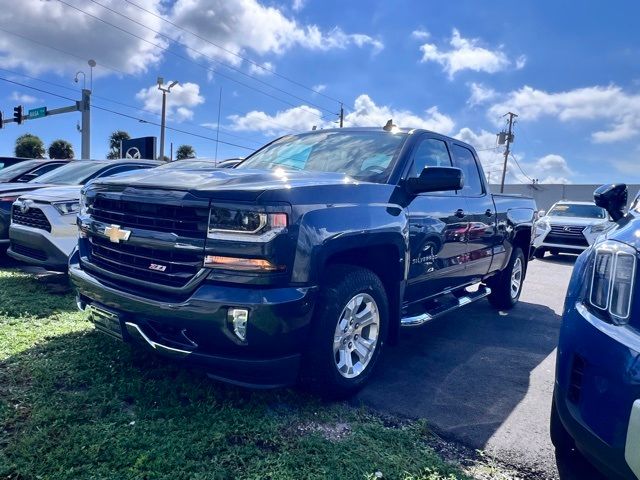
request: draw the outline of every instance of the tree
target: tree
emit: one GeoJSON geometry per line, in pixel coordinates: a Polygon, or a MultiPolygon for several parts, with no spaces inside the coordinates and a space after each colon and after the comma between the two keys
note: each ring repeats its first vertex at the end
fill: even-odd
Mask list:
{"type": "Polygon", "coordinates": [[[44,142],[37,136],[28,133],[17,137],[15,145],[15,156],[18,157],[38,159],[44,158],[45,152],[44,142]]]}
{"type": "Polygon", "coordinates": [[[181,145],[177,148],[176,153],[176,160],[181,160],[190,158],[194,158],[196,157],[196,153],[194,149],[191,145],[181,145]]]}
{"type": "Polygon", "coordinates": [[[118,130],[111,133],[109,140],[109,146],[110,150],[107,155],[107,159],[116,159],[121,158],[120,145],[122,140],[127,140],[131,138],[127,131],[118,130]]]}
{"type": "Polygon", "coordinates": [[[74,154],[73,147],[71,143],[65,140],[61,139],[57,139],[52,142],[48,148],[48,152],[49,158],[54,159],[74,159],[74,154]]]}

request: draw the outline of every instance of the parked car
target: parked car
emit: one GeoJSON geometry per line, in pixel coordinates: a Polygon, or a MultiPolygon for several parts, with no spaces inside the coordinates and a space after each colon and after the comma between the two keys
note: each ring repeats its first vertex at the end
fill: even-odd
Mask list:
{"type": "Polygon", "coordinates": [[[15,157],[0,157],[0,170],[19,163],[32,160],[31,158],[15,157]]]}
{"type": "Polygon", "coordinates": [[[558,347],[556,375],[551,416],[551,438],[559,454],[566,454],[576,447],[610,478],[640,479],[640,288],[636,280],[640,255],[640,196],[636,198],[628,214],[624,215],[627,198],[626,185],[605,185],[595,192],[596,204],[607,209],[615,223],[611,229],[597,239],[594,244],[578,257],[567,293],[558,347]]]}
{"type": "MultiPolygon", "coordinates": [[[[9,228],[13,203],[21,196],[42,188],[58,185],[82,185],[95,178],[112,175],[130,170],[157,166],[160,162],[140,160],[76,160],[40,176],[34,180],[26,183],[21,182],[0,184],[0,245],[9,245],[9,228]]],[[[33,208],[31,214],[38,215],[38,209],[33,208]]]]}
{"type": "Polygon", "coordinates": [[[423,130],[404,130],[396,127],[325,130],[285,136],[263,147],[234,168],[199,171],[156,169],[120,179],[98,179],[83,189],[78,223],[81,230],[78,249],[71,255],[69,274],[78,291],[78,305],[88,310],[96,328],[120,340],[139,343],[165,355],[205,365],[212,376],[238,384],[271,387],[294,383],[298,378],[327,396],[349,395],[363,385],[371,375],[387,340],[395,341],[400,327],[418,326],[486,296],[496,308],[513,308],[520,296],[531,244],[535,202],[530,198],[491,194],[473,147],[457,140],[423,130]],[[446,236],[447,227],[483,224],[483,235],[446,236]]]}
{"type": "Polygon", "coordinates": [[[1,169],[0,172],[0,183],[13,183],[11,182],[25,183],[33,180],[45,173],[67,164],[71,160],[26,160],[1,169]]]}
{"type": "Polygon", "coordinates": [[[232,159],[217,161],[217,162],[212,159],[182,159],[167,163],[158,168],[169,169],[203,169],[226,168],[232,168],[241,162],[241,159],[232,159]]]}
{"type": "Polygon", "coordinates": [[[602,208],[590,202],[567,201],[563,200],[554,204],[546,214],[542,213],[541,217],[536,223],[534,245],[536,258],[543,258],[548,250],[553,254],[564,253],[580,253],[590,246],[599,235],[612,225],[606,211],[602,208]]]}

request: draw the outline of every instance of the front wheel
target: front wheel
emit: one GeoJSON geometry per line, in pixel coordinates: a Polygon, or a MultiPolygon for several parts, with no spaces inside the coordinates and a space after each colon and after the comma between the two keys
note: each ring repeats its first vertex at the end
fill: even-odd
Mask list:
{"type": "Polygon", "coordinates": [[[377,363],[384,345],[388,328],[388,303],[384,286],[378,277],[372,271],[358,267],[340,265],[330,267],[318,299],[307,353],[304,358],[301,376],[304,383],[315,392],[330,398],[339,398],[352,395],[366,383],[377,363]]]}
{"type": "Polygon", "coordinates": [[[518,301],[521,294],[526,270],[526,266],[524,254],[520,248],[514,248],[509,262],[506,268],[499,274],[495,276],[489,284],[492,291],[488,299],[493,306],[500,309],[509,309],[514,307],[518,301]]]}

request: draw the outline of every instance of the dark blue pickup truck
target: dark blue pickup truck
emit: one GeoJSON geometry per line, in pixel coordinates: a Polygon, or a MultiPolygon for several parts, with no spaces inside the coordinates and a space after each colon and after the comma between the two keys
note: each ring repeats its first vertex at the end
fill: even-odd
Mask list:
{"type": "Polygon", "coordinates": [[[78,220],[80,243],[70,260],[70,277],[79,291],[78,302],[101,331],[128,342],[138,342],[162,354],[205,365],[213,377],[243,385],[273,387],[301,381],[328,395],[350,395],[369,378],[386,343],[395,341],[401,327],[417,326],[486,296],[496,308],[511,308],[519,298],[529,258],[535,207],[531,198],[491,194],[474,149],[463,142],[428,131],[399,129],[395,127],[323,130],[281,137],[252,154],[234,169],[220,170],[145,171],[123,179],[97,179],[84,188],[78,220]]]}

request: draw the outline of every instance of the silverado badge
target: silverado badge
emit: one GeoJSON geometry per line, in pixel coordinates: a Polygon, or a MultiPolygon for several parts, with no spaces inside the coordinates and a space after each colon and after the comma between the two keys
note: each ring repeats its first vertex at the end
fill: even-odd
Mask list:
{"type": "Polygon", "coordinates": [[[162,272],[166,271],[167,266],[158,264],[152,263],[151,263],[148,268],[151,270],[162,272]]]}
{"type": "Polygon", "coordinates": [[[122,240],[123,241],[127,241],[131,235],[131,231],[121,229],[119,225],[112,224],[111,226],[105,227],[104,232],[105,236],[107,236],[112,243],[118,243],[122,240]]]}

